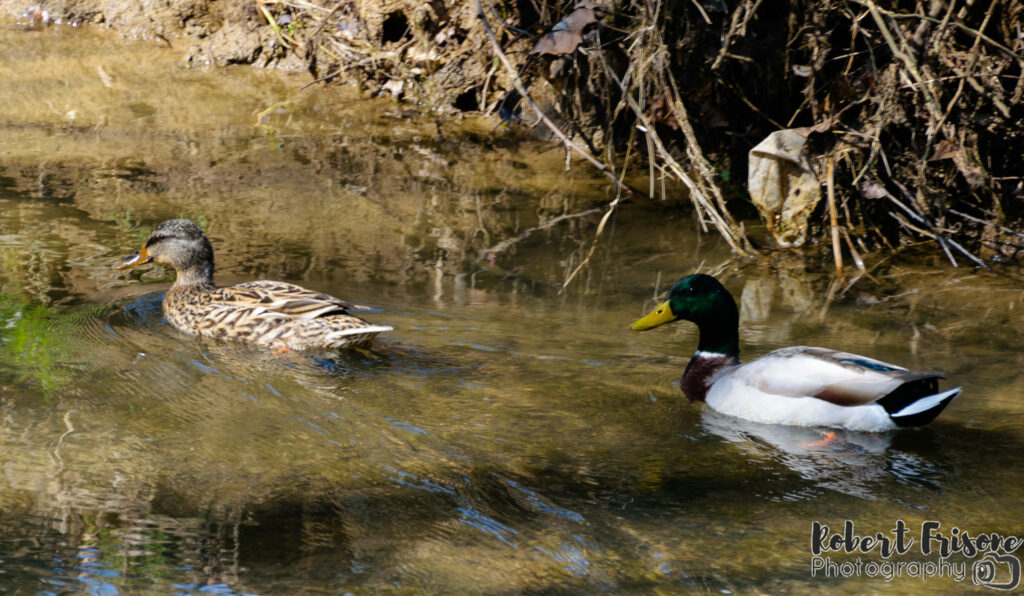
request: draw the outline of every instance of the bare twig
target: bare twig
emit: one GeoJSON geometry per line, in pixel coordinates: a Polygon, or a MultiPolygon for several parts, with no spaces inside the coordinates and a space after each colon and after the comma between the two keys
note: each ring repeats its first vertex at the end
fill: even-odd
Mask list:
{"type": "Polygon", "coordinates": [[[1024,238],[1024,234],[994,223],[992,222],[986,221],[951,208],[947,208],[947,211],[971,221],[995,228],[1005,233],[1013,235],[1017,237],[1024,238]]]}
{"type": "MultiPolygon", "coordinates": [[[[602,55],[602,63],[605,69],[607,76],[619,85],[636,118],[641,122],[649,139],[654,143],[659,155],[666,165],[687,188],[699,215],[707,215],[719,232],[736,252],[744,256],[749,253],[740,245],[737,236],[730,225],[709,200],[706,195],[697,183],[670,154],[637,103],[623,85],[621,80],[613,73],[602,55]]],[[[682,121],[681,117],[677,115],[677,120],[682,121]]]]}
{"type": "Polygon", "coordinates": [[[840,240],[840,233],[838,223],[838,213],[836,208],[834,176],[835,172],[834,161],[834,157],[830,156],[826,159],[826,182],[830,221],[833,254],[837,278],[843,278],[843,263],[840,240]]]}
{"type": "Polygon", "coordinates": [[[589,250],[587,254],[584,258],[566,278],[561,287],[560,292],[564,291],[583,268],[587,266],[596,250],[600,236],[601,236],[607,223],[622,199],[621,193],[608,205],[606,211],[599,223],[589,250]]]}
{"type": "Polygon", "coordinates": [[[745,35],[747,26],[754,13],[761,4],[762,0],[745,0],[743,4],[734,10],[728,31],[724,35],[720,52],[711,66],[711,71],[717,71],[725,57],[729,55],[729,48],[734,37],[745,35]]]}
{"type": "Polygon", "coordinates": [[[539,120],[545,124],[563,143],[566,147],[578,153],[599,171],[613,182],[617,188],[630,195],[639,193],[624,183],[603,163],[582,147],[567,137],[563,131],[548,118],[540,107],[533,99],[527,90],[518,73],[502,49],[485,15],[481,0],[475,0],[478,12],[478,17],[483,24],[486,32],[498,57],[505,66],[512,79],[514,87],[533,109],[539,120]]]}
{"type": "Polygon", "coordinates": [[[490,247],[480,251],[477,260],[478,262],[487,259],[503,252],[512,246],[526,239],[536,231],[548,229],[564,221],[581,218],[601,211],[597,207],[579,212],[559,215],[538,226],[533,227],[525,230],[516,237],[506,239],[490,247]]]}
{"type": "MultiPolygon", "coordinates": [[[[935,124],[935,128],[940,128],[952,112],[963,91],[965,78],[961,78],[956,91],[948,103],[946,109],[942,115],[941,119],[935,124]]],[[[976,37],[974,43],[969,51],[970,61],[965,71],[969,71],[973,70],[978,58],[976,51],[981,40],[981,37],[976,37]]],[[[992,15],[997,3],[993,2],[989,8],[980,29],[984,30],[992,15]]],[[[1009,109],[1004,107],[1004,116],[1009,117],[1009,109]]],[[[998,99],[992,96],[991,99],[998,103],[998,99]]]]}
{"type": "MultiPolygon", "coordinates": [[[[1016,53],[1010,48],[986,35],[979,30],[974,30],[959,22],[953,21],[951,25],[984,41],[1015,59],[1020,60],[1024,60],[1024,56],[1016,53]]],[[[919,19],[930,20],[936,22],[940,22],[938,19],[920,14],[901,14],[879,8],[878,10],[890,18],[895,19],[919,19]]],[[[950,9],[957,3],[951,2],[950,1],[950,9]]],[[[997,1],[992,4],[999,4],[997,1]]]]}
{"type": "Polygon", "coordinates": [[[841,232],[847,243],[852,259],[859,270],[866,275],[867,272],[864,263],[853,243],[850,235],[845,227],[841,227],[841,232]]]}
{"type": "Polygon", "coordinates": [[[692,164],[699,172],[705,188],[714,198],[720,210],[714,213],[723,220],[721,224],[729,233],[724,235],[731,245],[740,255],[747,256],[754,251],[742,230],[742,226],[738,226],[727,209],[721,190],[714,181],[715,173],[705,157],[691,125],[687,112],[682,103],[680,91],[673,75],[669,70],[668,75],[668,82],[673,92],[671,106],[674,115],[679,123],[687,143],[686,147],[688,156],[692,164]]]}
{"type": "MultiPolygon", "coordinates": [[[[941,118],[942,113],[937,100],[930,86],[925,84],[924,79],[920,74],[916,58],[907,49],[907,41],[901,37],[901,43],[897,43],[893,33],[885,22],[879,9],[873,0],[865,0],[861,3],[867,6],[882,35],[894,56],[902,61],[910,74],[922,88],[926,98],[928,108],[936,122],[941,118]]],[[[931,130],[930,136],[935,133],[931,130]]]]}

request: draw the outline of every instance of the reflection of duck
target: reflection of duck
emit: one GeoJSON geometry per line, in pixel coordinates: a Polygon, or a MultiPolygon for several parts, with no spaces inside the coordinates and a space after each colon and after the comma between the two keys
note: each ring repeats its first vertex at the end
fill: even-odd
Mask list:
{"type": "Polygon", "coordinates": [[[867,433],[840,429],[827,435],[833,438],[825,445],[822,440],[823,430],[814,428],[757,423],[729,416],[707,409],[702,413],[701,422],[702,429],[731,443],[755,460],[776,462],[813,484],[811,488],[781,483],[770,490],[783,492],[775,497],[787,501],[806,500],[817,496],[820,489],[830,489],[838,492],[863,498],[873,498],[886,478],[892,433],[867,433]]]}
{"type": "Polygon", "coordinates": [[[926,424],[935,418],[950,401],[960,393],[959,387],[938,394],[938,381],[942,373],[912,371],[863,356],[820,348],[799,346],[779,349],[741,366],[738,356],[738,311],[732,296],[715,278],[700,273],[680,279],[671,289],[667,300],[646,316],[633,323],[632,330],[645,330],[679,319],[690,320],[698,325],[700,332],[699,345],[682,378],[681,387],[689,399],[703,401],[720,412],[762,423],[838,427],[857,430],[882,430],[926,424]]]}
{"type": "Polygon", "coordinates": [[[338,348],[365,343],[381,332],[390,331],[391,327],[374,325],[349,313],[355,306],[336,298],[287,283],[263,280],[218,289],[214,283],[213,248],[202,230],[190,220],[177,219],[163,222],[152,231],[142,248],[116,265],[116,269],[125,269],[153,261],[171,266],[177,273],[176,280],[163,301],[163,309],[168,320],[181,330],[198,335],[242,340],[273,347],[294,349],[319,348],[338,348]]]}
{"type": "Polygon", "coordinates": [[[801,500],[816,496],[816,489],[827,489],[864,498],[873,498],[886,493],[885,482],[892,480],[908,486],[923,488],[939,486],[935,480],[950,472],[939,462],[892,443],[901,436],[893,433],[869,433],[839,429],[826,433],[821,429],[752,422],[706,409],[702,414],[701,425],[704,431],[724,439],[755,459],[777,462],[813,484],[813,488],[796,488],[782,484],[775,488],[785,491],[778,497],[784,500],[801,500]],[[822,436],[831,438],[826,443],[822,436]]]}

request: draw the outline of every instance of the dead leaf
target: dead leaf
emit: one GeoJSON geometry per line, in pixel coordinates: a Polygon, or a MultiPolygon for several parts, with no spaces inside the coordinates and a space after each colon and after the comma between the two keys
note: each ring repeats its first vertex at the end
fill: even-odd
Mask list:
{"type": "Polygon", "coordinates": [[[862,196],[868,199],[879,199],[891,196],[889,192],[880,184],[875,181],[866,179],[861,182],[860,192],[862,196]]]}
{"type": "Polygon", "coordinates": [[[748,189],[752,200],[766,222],[771,233],[781,247],[801,246],[806,240],[809,216],[821,199],[821,187],[805,154],[806,136],[795,129],[775,131],[749,152],[748,189]]]}
{"type": "Polygon", "coordinates": [[[956,142],[948,139],[944,139],[936,145],[932,155],[928,161],[937,161],[954,158],[960,150],[960,148],[956,142]]]}
{"type": "Polygon", "coordinates": [[[385,90],[391,93],[394,99],[400,99],[404,91],[405,81],[400,79],[392,79],[382,85],[382,90],[385,90]]]}
{"type": "Polygon", "coordinates": [[[552,31],[563,29],[579,33],[589,24],[596,22],[596,15],[593,8],[586,6],[580,6],[553,27],[552,31]]]}
{"type": "Polygon", "coordinates": [[[805,78],[809,77],[813,72],[812,66],[807,65],[793,65],[791,69],[794,75],[798,77],[805,78]]]}
{"type": "Polygon", "coordinates": [[[540,38],[530,54],[542,54],[561,55],[573,53],[582,41],[582,32],[586,26],[597,21],[594,9],[587,7],[579,7],[557,23],[546,33],[540,38]]]}
{"type": "Polygon", "coordinates": [[[830,116],[825,118],[820,122],[814,126],[789,129],[805,137],[807,137],[814,133],[822,133],[831,130],[835,122],[835,118],[830,116]]]}

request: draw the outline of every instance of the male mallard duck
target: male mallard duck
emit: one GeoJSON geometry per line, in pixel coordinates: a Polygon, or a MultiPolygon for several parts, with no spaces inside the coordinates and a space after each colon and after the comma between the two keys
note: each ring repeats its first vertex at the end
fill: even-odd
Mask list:
{"type": "Polygon", "coordinates": [[[704,401],[716,411],[761,423],[837,427],[855,430],[879,431],[908,426],[918,426],[931,422],[962,389],[958,388],[939,393],[937,379],[944,377],[941,373],[914,371],[866,357],[822,348],[800,346],[779,349],[745,364],[740,364],[738,345],[738,309],[732,296],[714,277],[695,273],[680,280],[671,289],[667,299],[646,316],[634,322],[631,328],[640,332],[681,318],[694,322],[699,327],[699,344],[682,377],[681,388],[690,401],[704,401]]]}
{"type": "Polygon", "coordinates": [[[363,344],[379,333],[392,330],[389,326],[374,325],[349,313],[354,305],[328,295],[283,282],[260,280],[218,289],[214,282],[213,247],[198,225],[184,219],[164,221],[153,229],[142,248],[115,265],[115,269],[125,269],[153,261],[170,266],[177,271],[177,278],[163,300],[164,314],[171,323],[185,332],[204,336],[243,340],[272,347],[299,350],[309,348],[331,349],[363,344]]]}

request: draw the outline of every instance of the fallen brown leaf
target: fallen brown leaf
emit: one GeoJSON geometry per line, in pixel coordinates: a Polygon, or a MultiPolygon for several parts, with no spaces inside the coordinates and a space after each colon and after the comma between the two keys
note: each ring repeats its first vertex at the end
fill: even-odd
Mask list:
{"type": "Polygon", "coordinates": [[[573,53],[582,41],[582,31],[588,25],[597,21],[594,9],[586,7],[581,7],[576,9],[556,24],[539,39],[530,54],[539,54],[563,55],[573,53]]]}

